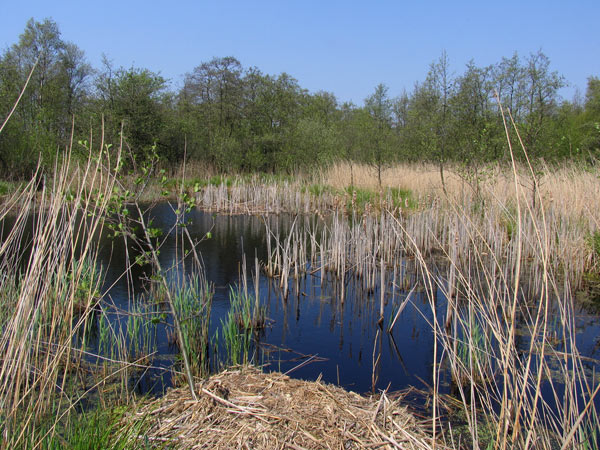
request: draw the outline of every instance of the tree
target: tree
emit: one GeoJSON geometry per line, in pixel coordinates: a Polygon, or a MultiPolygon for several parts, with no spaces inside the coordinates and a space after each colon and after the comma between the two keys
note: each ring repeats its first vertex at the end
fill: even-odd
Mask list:
{"type": "Polygon", "coordinates": [[[305,97],[303,112],[303,117],[309,117],[320,122],[325,125],[329,126],[338,119],[338,103],[334,94],[326,91],[319,91],[316,93],[305,97]]]}
{"type": "Polygon", "coordinates": [[[432,63],[425,81],[421,84],[416,84],[409,103],[409,110],[405,116],[405,123],[403,134],[407,144],[414,151],[418,152],[416,159],[428,159],[436,162],[439,167],[442,184],[445,190],[444,175],[444,167],[447,161],[453,156],[450,148],[451,117],[451,107],[450,100],[454,94],[455,84],[450,70],[449,59],[444,51],[437,62],[432,63]]]}
{"type": "Polygon", "coordinates": [[[466,72],[455,80],[456,89],[450,101],[452,113],[452,135],[454,150],[454,157],[460,162],[458,173],[472,188],[477,198],[482,200],[480,184],[485,175],[484,168],[486,162],[496,159],[501,156],[500,152],[503,135],[498,127],[495,115],[491,106],[493,95],[492,89],[491,67],[479,68],[472,61],[467,64],[466,72]]]}
{"type": "Polygon", "coordinates": [[[436,110],[434,116],[434,125],[437,136],[438,147],[436,151],[441,173],[443,174],[443,164],[449,159],[448,142],[450,126],[450,99],[454,92],[455,84],[450,71],[450,63],[446,52],[444,50],[437,62],[432,64],[426,80],[427,85],[437,99],[436,104],[436,110]]]}
{"type": "MultiPolygon", "coordinates": [[[[559,128],[550,126],[558,119],[559,96],[557,91],[565,85],[564,78],[555,71],[550,71],[550,59],[540,51],[532,54],[522,63],[516,52],[511,59],[504,59],[494,69],[495,75],[494,83],[502,104],[509,111],[522,138],[526,153],[517,153],[522,159],[527,155],[531,164],[530,179],[532,195],[532,204],[535,206],[539,180],[543,169],[542,159],[554,158],[560,154],[560,144],[562,136],[557,132],[559,128]]],[[[502,118],[498,115],[499,123],[502,118]]]]}
{"type": "Polygon", "coordinates": [[[86,61],[84,52],[72,43],[68,42],[64,44],[64,50],[60,56],[60,64],[62,69],[63,85],[65,89],[65,108],[69,116],[74,115],[83,104],[89,90],[89,81],[93,73],[91,65],[86,61]]]}
{"type": "Polygon", "coordinates": [[[583,131],[581,146],[586,155],[588,155],[590,161],[596,163],[600,155],[600,78],[596,77],[589,77],[586,92],[584,110],[581,121],[581,128],[583,131]]]}
{"type": "Polygon", "coordinates": [[[100,110],[105,116],[109,135],[116,139],[122,127],[124,140],[130,151],[132,168],[136,169],[138,163],[144,162],[155,151],[165,124],[164,111],[164,98],[167,85],[163,77],[146,69],[136,68],[125,69],[121,68],[114,70],[110,62],[105,59],[105,68],[96,81],[97,95],[100,106],[100,110]]]}
{"type": "Polygon", "coordinates": [[[549,148],[555,141],[552,131],[547,125],[557,110],[559,102],[558,90],[565,86],[564,78],[555,71],[549,71],[550,59],[539,50],[536,54],[531,54],[527,60],[525,69],[526,79],[525,87],[527,95],[527,101],[525,109],[524,126],[525,132],[524,139],[527,150],[533,157],[538,157],[548,153],[549,148]]]}
{"type": "Polygon", "coordinates": [[[362,124],[369,120],[368,113],[364,108],[357,108],[354,104],[346,102],[341,106],[341,115],[340,119],[337,123],[337,142],[341,143],[342,151],[342,157],[350,164],[350,184],[354,187],[354,181],[353,162],[360,159],[359,151],[364,145],[363,141],[362,124]]]}
{"type": "Polygon", "coordinates": [[[391,134],[392,112],[392,102],[388,94],[388,87],[383,84],[379,84],[375,89],[373,94],[365,99],[365,109],[369,114],[371,121],[367,122],[368,132],[372,138],[372,144],[370,144],[368,161],[376,168],[378,179],[378,184],[381,189],[381,174],[383,167],[391,161],[391,134]]]}
{"type": "Polygon", "coordinates": [[[521,64],[518,54],[515,52],[511,58],[502,58],[501,62],[492,67],[494,87],[502,104],[503,108],[509,110],[516,121],[521,121],[526,100],[525,89],[525,71],[521,64]]]}
{"type": "Polygon", "coordinates": [[[236,148],[241,126],[244,90],[242,77],[243,69],[239,61],[231,56],[222,58],[214,58],[208,62],[203,62],[185,77],[182,99],[186,104],[187,111],[195,117],[195,122],[198,127],[191,141],[193,146],[209,158],[212,163],[222,170],[232,168],[228,161],[239,158],[236,148]]]}
{"type": "Polygon", "coordinates": [[[298,106],[300,117],[294,122],[288,122],[286,133],[286,143],[280,155],[280,167],[284,168],[289,171],[297,168],[322,167],[330,163],[336,155],[336,137],[334,124],[337,119],[337,100],[333,94],[321,91],[313,95],[301,93],[298,98],[299,102],[298,106]]]}
{"type": "Polygon", "coordinates": [[[588,78],[588,82],[586,91],[585,102],[585,111],[592,116],[596,118],[600,118],[600,78],[593,76],[588,78]]]}
{"type": "Polygon", "coordinates": [[[290,139],[296,139],[299,135],[296,129],[303,115],[303,109],[306,104],[308,93],[299,86],[298,81],[285,72],[276,77],[266,76],[261,80],[258,92],[253,106],[258,113],[256,120],[252,119],[253,124],[251,128],[258,131],[251,136],[254,143],[252,151],[253,160],[262,162],[262,170],[275,171],[278,164],[283,164],[288,171],[294,166],[290,162],[295,156],[286,154],[294,150],[289,144],[290,139]]]}
{"type": "Polygon", "coordinates": [[[64,42],[61,38],[57,24],[49,19],[39,22],[30,19],[18,41],[0,57],[0,107],[2,112],[8,112],[19,94],[33,66],[37,63],[30,82],[11,121],[0,138],[0,163],[13,174],[18,177],[28,176],[41,153],[44,162],[49,164],[53,159],[57,149],[68,144],[71,131],[72,116],[87,95],[87,82],[91,74],[91,67],[86,63],[84,53],[73,44],[64,42]]]}

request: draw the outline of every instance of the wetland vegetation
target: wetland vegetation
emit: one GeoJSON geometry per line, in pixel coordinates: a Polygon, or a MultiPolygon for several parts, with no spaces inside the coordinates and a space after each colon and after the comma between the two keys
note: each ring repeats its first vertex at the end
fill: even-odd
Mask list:
{"type": "Polygon", "coordinates": [[[585,101],[560,102],[557,92],[564,82],[542,53],[509,58],[485,69],[470,64],[462,76],[451,78],[446,54],[433,64],[426,80],[411,93],[392,100],[380,85],[361,107],[340,104],[328,93],[308,94],[288,75],[271,76],[243,67],[233,58],[217,58],[192,70],[180,92],[168,92],[165,80],[145,69],[113,69],[109,62],[95,75],[76,46],[62,41],[55,23],[29,21],[22,37],[0,57],[0,106],[8,112],[0,133],[0,164],[3,168],[0,255],[0,428],[3,446],[13,448],[153,447],[186,445],[174,428],[156,425],[167,412],[211,445],[244,445],[246,439],[203,420],[214,416],[235,425],[235,414],[244,415],[249,436],[267,446],[268,436],[306,448],[318,448],[327,431],[308,421],[300,439],[281,423],[300,425],[316,404],[266,410],[265,390],[272,389],[288,400],[297,396],[335,399],[320,418],[336,431],[334,445],[433,448],[598,448],[600,285],[600,181],[598,168],[600,83],[590,77],[585,101]],[[371,397],[360,398],[320,383],[335,384],[371,397]],[[286,375],[316,381],[305,385],[286,375]],[[276,427],[260,434],[258,425],[276,427]],[[238,366],[257,365],[263,372],[238,366]]]}

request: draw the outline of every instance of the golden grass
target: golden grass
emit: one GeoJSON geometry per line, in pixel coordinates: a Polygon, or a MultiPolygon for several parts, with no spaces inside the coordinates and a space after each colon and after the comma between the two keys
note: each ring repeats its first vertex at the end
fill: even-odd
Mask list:
{"type": "MultiPolygon", "coordinates": [[[[575,166],[566,164],[557,168],[545,168],[539,179],[540,193],[543,199],[571,215],[582,217],[593,216],[597,222],[600,217],[600,172],[582,169],[575,166]]],[[[431,164],[400,164],[387,168],[382,173],[382,187],[409,189],[418,197],[444,195],[438,166],[431,164]]],[[[323,183],[341,190],[350,186],[352,176],[356,187],[377,191],[379,188],[376,171],[370,165],[351,163],[342,161],[321,172],[320,177],[323,183]]],[[[508,167],[493,165],[486,168],[480,182],[484,196],[506,203],[507,199],[514,199],[515,194],[513,174],[508,167]]],[[[451,197],[458,198],[473,194],[473,189],[462,175],[464,171],[459,166],[447,166],[444,171],[446,190],[451,197]]],[[[524,167],[519,174],[519,181],[527,193],[530,186],[530,177],[524,167]]]]}
{"type": "MultiPolygon", "coordinates": [[[[462,169],[456,165],[445,168],[445,184],[447,197],[444,193],[438,167],[431,164],[401,164],[386,169],[382,175],[382,187],[409,189],[421,208],[427,209],[442,204],[446,210],[482,201],[485,217],[503,220],[503,215],[514,221],[515,204],[520,203],[533,209],[532,179],[525,167],[518,168],[517,179],[520,199],[516,199],[515,176],[510,168],[497,165],[487,167],[479,182],[480,198],[475,195],[473,183],[469,184],[462,169]]],[[[558,167],[545,167],[538,179],[539,191],[536,195],[536,210],[528,214],[528,221],[544,220],[547,227],[554,232],[557,239],[552,245],[560,250],[553,255],[568,259],[570,255],[579,255],[588,267],[593,257],[586,240],[600,229],[600,171],[585,169],[572,165],[566,164],[558,167]],[[545,219],[541,217],[539,207],[540,200],[544,206],[545,219]]],[[[321,181],[338,189],[348,188],[351,182],[350,163],[340,162],[320,174],[321,181]]],[[[352,169],[355,187],[378,190],[377,173],[368,165],[353,164],[352,169]]]]}
{"type": "MultiPolygon", "coordinates": [[[[439,169],[431,164],[418,164],[412,165],[404,164],[395,166],[382,170],[382,187],[405,188],[421,195],[441,192],[439,169]]],[[[342,190],[350,186],[352,178],[356,187],[377,191],[379,188],[377,174],[373,167],[364,164],[350,163],[342,161],[321,172],[322,182],[335,188],[342,190]]],[[[453,185],[458,185],[459,181],[457,177],[451,175],[448,182],[453,185]]]]}

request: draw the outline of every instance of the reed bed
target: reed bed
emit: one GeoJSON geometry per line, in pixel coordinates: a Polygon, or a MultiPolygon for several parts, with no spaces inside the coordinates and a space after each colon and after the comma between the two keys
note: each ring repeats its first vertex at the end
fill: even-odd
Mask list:
{"type": "MultiPolygon", "coordinates": [[[[54,177],[39,185],[37,181],[43,179],[39,170],[28,185],[2,204],[0,218],[5,223],[10,220],[12,224],[0,247],[0,264],[3,317],[0,332],[0,345],[3,351],[0,361],[0,419],[3,441],[10,447],[21,446],[25,438],[36,434],[36,425],[49,415],[66,416],[77,402],[68,386],[82,358],[82,354],[73,347],[73,342],[80,341],[90,324],[91,315],[99,300],[101,277],[92,275],[97,247],[94,238],[101,230],[109,196],[114,185],[101,169],[102,155],[76,170],[72,170],[69,153],[55,169],[54,177]],[[87,189],[85,185],[94,187],[94,195],[87,189]],[[32,230],[26,229],[33,216],[32,230]]],[[[53,426],[48,433],[55,433],[53,426]]]]}
{"type": "MultiPolygon", "coordinates": [[[[457,209],[457,214],[440,238],[433,227],[426,229],[435,248],[430,248],[412,237],[414,223],[390,214],[377,217],[367,216],[352,224],[333,215],[316,245],[319,253],[314,270],[294,269],[291,247],[303,252],[312,236],[317,234],[308,221],[306,233],[291,233],[285,238],[277,239],[269,271],[288,283],[282,271],[288,271],[292,280],[312,272],[327,283],[336,282],[338,300],[344,303],[344,289],[350,278],[356,297],[373,296],[379,288],[380,300],[380,325],[389,333],[411,294],[391,312],[395,317],[384,318],[384,305],[393,289],[403,290],[415,285],[415,269],[433,314],[432,326],[437,345],[434,354],[432,397],[434,402],[432,435],[435,442],[441,433],[457,448],[598,448],[596,397],[600,384],[577,351],[573,279],[568,266],[556,264],[550,254],[552,242],[534,219],[527,220],[523,210],[520,223],[534,227],[539,244],[527,242],[525,232],[516,230],[513,235],[514,241],[495,243],[489,238],[489,224],[485,221],[473,221],[466,211],[457,209]],[[441,380],[451,374],[453,392],[458,399],[454,408],[467,423],[466,429],[453,432],[446,422],[447,411],[441,412],[441,380]]],[[[373,371],[375,378],[379,359],[376,340],[373,356],[373,371]]]]}
{"type": "MultiPolygon", "coordinates": [[[[559,166],[546,166],[542,164],[538,177],[541,197],[551,202],[559,202],[579,215],[587,213],[590,209],[590,201],[597,202],[600,185],[596,169],[567,163],[559,166]]],[[[420,163],[418,164],[399,164],[390,166],[382,171],[382,188],[396,187],[405,188],[422,197],[431,195],[442,197],[444,188],[441,181],[439,165],[420,163]]],[[[314,180],[342,191],[351,186],[376,191],[380,189],[375,171],[372,166],[341,161],[315,175],[314,180]]],[[[493,198],[504,199],[515,197],[514,182],[514,175],[509,165],[491,164],[481,169],[479,180],[484,193],[493,194],[493,198]]],[[[462,196],[464,192],[473,192],[472,183],[463,166],[447,165],[444,171],[445,189],[451,197],[462,196]]],[[[526,166],[517,167],[518,181],[526,191],[530,188],[530,174],[526,166]]]]}
{"type": "Polygon", "coordinates": [[[230,186],[224,184],[216,185],[209,185],[196,194],[196,206],[205,210],[227,214],[277,214],[285,212],[303,212],[308,214],[317,210],[325,210],[330,208],[341,200],[333,194],[325,195],[317,197],[312,195],[309,191],[302,192],[302,187],[300,183],[284,181],[271,184],[264,184],[257,178],[252,182],[241,181],[230,186]]]}
{"type": "MultiPolygon", "coordinates": [[[[389,291],[406,286],[406,260],[414,264],[431,307],[435,340],[432,395],[433,400],[434,442],[445,425],[440,418],[440,380],[450,372],[461,416],[467,423],[467,429],[458,435],[452,445],[459,448],[598,448],[597,410],[599,383],[577,351],[576,304],[573,292],[581,286],[585,274],[597,271],[598,255],[589,238],[597,232],[598,197],[587,197],[586,185],[593,194],[599,185],[595,176],[563,169],[555,174],[548,173],[536,193],[535,203],[523,173],[514,171],[511,194],[507,178],[502,178],[484,187],[487,197],[476,196],[474,190],[447,188],[448,194],[439,199],[431,197],[416,210],[372,210],[358,214],[338,209],[316,221],[299,215],[290,229],[284,232],[265,222],[270,239],[266,274],[280,279],[280,287],[287,291],[290,280],[309,275],[321,276],[321,283],[334,281],[339,285],[338,296],[344,302],[344,287],[351,278],[364,295],[380,294],[380,326],[384,323],[384,307],[389,291]],[[439,312],[440,293],[445,302],[445,312],[439,312]]],[[[389,317],[387,332],[392,329],[397,317],[389,317]]],[[[374,345],[374,377],[377,359],[374,345]]],[[[446,437],[455,435],[446,428],[446,437]]]]}
{"type": "Polygon", "coordinates": [[[384,211],[378,214],[346,215],[338,210],[320,219],[308,216],[298,216],[289,230],[279,230],[279,224],[266,220],[268,261],[264,262],[266,275],[279,277],[281,289],[288,285],[288,279],[295,279],[308,273],[318,273],[324,281],[329,274],[341,279],[354,276],[363,280],[365,290],[373,290],[379,282],[381,270],[386,271],[402,264],[403,259],[415,257],[417,253],[430,257],[439,257],[453,271],[458,264],[463,272],[471,262],[465,251],[475,251],[490,264],[499,263],[493,269],[495,275],[511,278],[510,269],[518,263],[526,265],[532,288],[541,289],[535,283],[544,267],[566,281],[573,290],[579,287],[585,273],[596,268],[598,256],[590,245],[588,235],[579,224],[571,226],[551,210],[544,213],[544,219],[536,214],[524,216],[518,232],[515,211],[500,204],[488,205],[484,211],[479,211],[477,202],[462,203],[460,210],[449,209],[438,203],[424,210],[408,213],[384,211]],[[538,233],[541,228],[547,251],[542,254],[537,250],[539,241],[538,233]],[[472,238],[476,231],[477,239],[472,238]]]}
{"type": "Polygon", "coordinates": [[[574,307],[569,275],[551,264],[551,243],[542,227],[537,229],[538,244],[527,246],[525,233],[517,231],[517,242],[509,249],[515,257],[509,260],[489,258],[490,250],[484,251],[485,240],[482,230],[471,224],[466,244],[459,248],[459,259],[455,250],[446,254],[454,277],[440,278],[433,273],[431,262],[416,251],[434,318],[433,325],[439,346],[436,350],[436,361],[440,358],[439,367],[434,369],[434,397],[441,373],[449,369],[464,414],[469,424],[470,439],[467,444],[477,448],[492,445],[497,448],[595,448],[598,444],[595,432],[597,425],[596,399],[599,383],[586,369],[577,349],[574,307]],[[430,294],[439,289],[447,300],[446,315],[435,316],[438,296],[430,294]],[[525,254],[532,259],[533,269],[520,256],[525,254]],[[525,336],[525,343],[518,343],[517,336],[525,336]],[[557,393],[563,389],[565,393],[562,399],[557,393]]]}
{"type": "MultiPolygon", "coordinates": [[[[445,194],[440,181],[439,169],[432,166],[399,166],[385,170],[382,189],[374,185],[377,181],[371,167],[353,164],[354,185],[350,187],[349,164],[339,163],[313,180],[320,184],[313,185],[301,180],[267,182],[260,177],[240,178],[202,188],[196,195],[196,207],[210,211],[228,214],[257,214],[264,215],[285,213],[320,216],[329,230],[316,236],[315,228],[300,238],[297,229],[290,232],[294,237],[268,249],[274,260],[267,262],[267,272],[276,272],[284,277],[281,284],[285,286],[288,272],[302,272],[308,254],[316,254],[307,250],[321,240],[319,253],[325,270],[335,269],[340,275],[342,260],[349,267],[358,268],[382,260],[377,249],[381,250],[384,262],[389,265],[391,255],[397,256],[399,250],[413,252],[404,237],[397,242],[396,224],[388,217],[389,213],[399,221],[423,253],[448,252],[455,244],[450,240],[459,239],[458,247],[462,249],[471,228],[476,227],[483,236],[480,250],[494,258],[507,260],[507,265],[514,265],[515,232],[517,221],[516,203],[531,205],[532,213],[523,216],[520,232],[523,237],[522,258],[533,263],[527,265],[535,271],[539,269],[541,262],[537,256],[536,230],[543,226],[548,238],[550,264],[571,280],[571,285],[578,288],[584,274],[595,268],[600,261],[600,255],[592,240],[599,233],[600,217],[600,181],[596,173],[572,167],[547,168],[537,183],[537,206],[532,203],[531,179],[521,168],[515,177],[520,193],[518,199],[507,169],[496,166],[488,170],[477,191],[451,168],[445,172],[445,194]],[[358,253],[346,261],[338,244],[349,241],[354,243],[346,253],[358,253]],[[365,188],[373,190],[364,204],[357,205],[357,192],[365,188]],[[391,195],[398,190],[409,193],[400,202],[391,195]],[[360,239],[356,234],[361,227],[372,236],[360,239]],[[294,251],[299,259],[298,263],[289,261],[294,251]],[[456,205],[461,205],[461,211],[457,211],[456,205]],[[469,220],[460,220],[464,214],[469,220]],[[544,209],[543,218],[539,207],[544,209]]],[[[268,230],[270,234],[279,234],[278,230],[268,230]]]]}

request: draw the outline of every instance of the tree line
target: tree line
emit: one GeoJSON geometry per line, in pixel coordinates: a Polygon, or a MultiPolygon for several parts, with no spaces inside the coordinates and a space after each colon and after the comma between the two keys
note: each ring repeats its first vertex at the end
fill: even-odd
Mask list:
{"type": "Polygon", "coordinates": [[[492,161],[509,159],[506,135],[499,104],[505,108],[516,125],[531,158],[550,162],[568,159],[594,164],[600,152],[600,78],[590,76],[585,96],[568,101],[561,98],[558,91],[567,84],[564,78],[552,69],[548,57],[539,51],[524,57],[515,54],[483,68],[470,61],[461,75],[453,72],[445,52],[430,65],[427,77],[411,89],[392,99],[388,87],[380,83],[361,105],[339,102],[331,92],[307,92],[290,74],[268,75],[254,67],[244,68],[235,57],[219,57],[199,64],[185,75],[182,88],[174,90],[160,74],[139,67],[116,67],[105,57],[99,69],[91,66],[78,46],[62,39],[58,25],[50,19],[40,22],[30,19],[17,42],[0,55],[0,120],[8,115],[35,64],[35,69],[17,109],[0,135],[0,168],[4,177],[28,177],[40,158],[48,165],[68,147],[70,140],[98,140],[101,129],[106,143],[118,144],[122,138],[130,156],[127,163],[132,169],[154,155],[173,165],[186,158],[208,164],[220,172],[239,171],[291,172],[319,167],[340,159],[372,164],[379,175],[387,165],[401,161],[430,161],[441,165],[456,162],[471,170],[492,161]]]}

